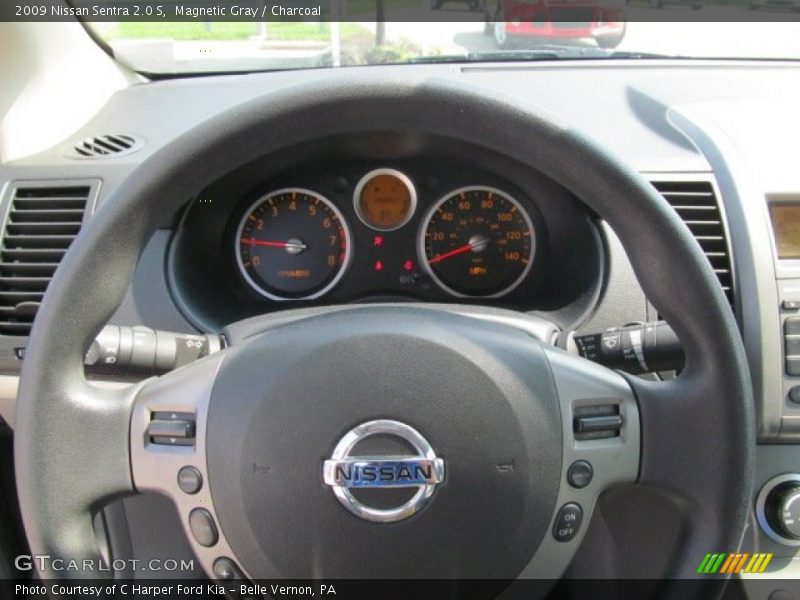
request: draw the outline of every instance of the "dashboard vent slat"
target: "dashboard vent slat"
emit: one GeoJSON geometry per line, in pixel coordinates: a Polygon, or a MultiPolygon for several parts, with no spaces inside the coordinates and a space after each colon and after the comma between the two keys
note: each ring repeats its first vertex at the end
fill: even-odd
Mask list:
{"type": "Polygon", "coordinates": [[[55,235],[64,235],[73,236],[77,234],[80,228],[80,223],[50,222],[40,222],[38,223],[8,223],[6,229],[9,235],[18,235],[35,234],[43,232],[51,232],[55,235]]]}
{"type": "Polygon", "coordinates": [[[4,237],[5,246],[14,249],[62,249],[66,250],[74,238],[74,236],[50,236],[45,234],[43,235],[15,235],[9,234],[4,237]]]}
{"type": "Polygon", "coordinates": [[[45,292],[61,260],[72,242],[79,233],[92,192],[91,186],[81,185],[55,186],[21,185],[12,191],[0,249],[0,335],[27,336],[45,292]]]}
{"type": "Polygon", "coordinates": [[[22,337],[24,336],[28,336],[32,327],[33,321],[33,317],[28,320],[19,319],[10,321],[0,320],[0,330],[6,335],[13,335],[22,337]]]}
{"type": "Polygon", "coordinates": [[[143,145],[142,140],[136,136],[125,134],[108,134],[87,138],[77,143],[73,146],[69,155],[72,158],[85,159],[94,159],[114,157],[130,154],[139,150],[143,145]]]}
{"type": "Polygon", "coordinates": [[[15,217],[15,223],[22,223],[59,222],[66,222],[74,220],[76,217],[81,220],[83,213],[83,208],[69,209],[60,209],[36,207],[29,209],[22,209],[16,206],[15,217]]]}
{"type": "Polygon", "coordinates": [[[713,185],[708,181],[652,181],[651,183],[675,210],[700,245],[717,277],[723,290],[732,306],[734,302],[734,287],[732,266],[726,230],[723,217],[713,185]]]}
{"type": "Polygon", "coordinates": [[[7,248],[2,251],[2,256],[7,260],[12,262],[16,261],[20,263],[41,262],[50,262],[59,263],[66,251],[62,249],[11,249],[7,248]]]}
{"type": "Polygon", "coordinates": [[[21,276],[42,276],[50,278],[52,277],[58,265],[57,263],[10,263],[0,262],[0,277],[4,276],[8,276],[12,274],[21,274],[21,276]]]}

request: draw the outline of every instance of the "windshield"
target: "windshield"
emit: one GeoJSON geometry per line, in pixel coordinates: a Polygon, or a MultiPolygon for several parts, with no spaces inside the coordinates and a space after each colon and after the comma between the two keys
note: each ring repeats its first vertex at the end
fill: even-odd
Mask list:
{"type": "MultiPolygon", "coordinates": [[[[112,50],[117,58],[139,72],[156,75],[250,71],[424,62],[586,59],[639,59],[665,57],[688,58],[800,59],[800,23],[787,21],[795,3],[800,10],[800,0],[749,0],[747,6],[736,6],[738,18],[752,16],[761,22],[702,22],[712,18],[732,15],[730,0],[630,0],[627,4],[601,5],[602,0],[425,0],[425,10],[418,9],[420,0],[414,0],[413,21],[393,4],[390,11],[383,4],[384,0],[338,0],[345,5],[344,14],[330,13],[331,6],[314,8],[315,14],[263,22],[256,16],[246,21],[214,20],[214,16],[242,19],[242,14],[232,15],[229,3],[223,13],[181,14],[182,22],[150,21],[88,22],[89,29],[112,50]],[[683,22],[656,22],[657,18],[679,19],[683,22]]],[[[245,4],[235,7],[237,11],[249,10],[245,4]]]]}

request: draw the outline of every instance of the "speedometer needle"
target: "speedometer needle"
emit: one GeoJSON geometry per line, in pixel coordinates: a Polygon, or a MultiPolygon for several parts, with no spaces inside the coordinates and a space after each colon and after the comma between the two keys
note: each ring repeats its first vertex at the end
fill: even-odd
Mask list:
{"type": "Polygon", "coordinates": [[[437,255],[428,261],[430,265],[431,264],[437,263],[452,257],[468,252],[472,250],[472,244],[466,244],[462,246],[455,249],[442,254],[437,255]]]}
{"type": "Polygon", "coordinates": [[[455,256],[471,251],[480,252],[484,250],[489,240],[481,235],[476,235],[469,239],[471,240],[466,244],[443,254],[436,255],[427,262],[430,264],[434,264],[455,256]]]}

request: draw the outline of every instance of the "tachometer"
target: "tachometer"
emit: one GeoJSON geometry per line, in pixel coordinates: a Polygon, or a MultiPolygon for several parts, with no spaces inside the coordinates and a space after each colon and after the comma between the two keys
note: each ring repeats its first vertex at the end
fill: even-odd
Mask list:
{"type": "Polygon", "coordinates": [[[434,205],[423,223],[420,235],[420,247],[421,259],[433,279],[442,287],[454,295],[466,297],[498,297],[508,293],[518,286],[530,271],[535,249],[534,229],[529,215],[518,201],[502,191],[487,187],[468,187],[451,192],[434,205]]]}
{"type": "Polygon", "coordinates": [[[275,191],[261,198],[247,210],[237,229],[235,244],[238,266],[245,279],[258,293],[273,300],[306,299],[317,298],[331,289],[341,279],[349,262],[351,247],[349,230],[339,210],[328,200],[315,192],[298,188],[288,188],[275,191]]]}

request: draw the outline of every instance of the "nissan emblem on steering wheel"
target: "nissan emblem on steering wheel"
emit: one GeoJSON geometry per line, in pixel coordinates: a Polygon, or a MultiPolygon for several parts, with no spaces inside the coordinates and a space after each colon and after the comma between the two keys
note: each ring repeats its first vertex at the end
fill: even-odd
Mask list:
{"type": "Polygon", "coordinates": [[[330,459],[323,461],[323,480],[325,484],[331,486],[335,495],[342,505],[357,516],[369,521],[385,523],[403,520],[417,513],[430,499],[439,483],[443,482],[445,474],[444,460],[436,456],[432,446],[418,431],[403,423],[392,420],[374,420],[359,425],[344,435],[335,448],[330,459]],[[353,490],[383,488],[414,488],[418,490],[405,502],[393,508],[375,508],[367,505],[356,497],[353,490]],[[357,445],[366,439],[377,435],[403,443],[414,450],[414,454],[382,455],[353,455],[357,445]]]}

